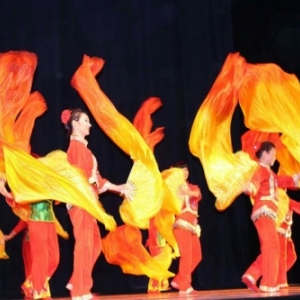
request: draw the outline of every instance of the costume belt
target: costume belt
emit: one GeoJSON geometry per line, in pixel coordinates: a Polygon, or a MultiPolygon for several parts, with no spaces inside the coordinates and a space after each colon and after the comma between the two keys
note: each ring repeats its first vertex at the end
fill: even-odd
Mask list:
{"type": "Polygon", "coordinates": [[[181,228],[191,232],[199,237],[200,237],[201,233],[201,229],[199,225],[194,225],[185,220],[181,219],[177,219],[174,224],[173,226],[174,230],[176,228],[181,228]]]}
{"type": "Polygon", "coordinates": [[[197,211],[192,209],[193,208],[187,207],[183,209],[182,209],[180,213],[183,213],[188,212],[196,216],[197,218],[198,216],[198,215],[197,211]]]}
{"type": "Polygon", "coordinates": [[[263,196],[259,199],[262,201],[270,201],[277,206],[278,206],[278,201],[275,199],[269,196],[263,196]]]}
{"type": "Polygon", "coordinates": [[[264,205],[252,213],[251,218],[253,222],[254,222],[261,217],[264,216],[268,217],[274,220],[275,221],[277,220],[277,216],[276,212],[271,209],[266,205],[264,205]]]}

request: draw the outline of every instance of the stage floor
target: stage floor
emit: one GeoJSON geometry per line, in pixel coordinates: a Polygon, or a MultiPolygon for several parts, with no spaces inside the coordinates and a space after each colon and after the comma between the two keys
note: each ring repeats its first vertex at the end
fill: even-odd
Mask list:
{"type": "MultiPolygon", "coordinates": [[[[115,295],[106,295],[100,296],[100,300],[135,300],[158,299],[162,299],[169,300],[167,299],[178,300],[188,299],[191,300],[196,300],[229,299],[262,299],[260,298],[269,299],[273,299],[279,297],[286,299],[300,299],[300,286],[298,285],[296,286],[292,286],[286,289],[273,293],[257,293],[244,289],[217,290],[197,291],[197,293],[190,295],[181,295],[177,292],[172,292],[157,294],[137,294],[115,295]]],[[[53,298],[53,300],[69,300],[72,298],[53,298]]]]}

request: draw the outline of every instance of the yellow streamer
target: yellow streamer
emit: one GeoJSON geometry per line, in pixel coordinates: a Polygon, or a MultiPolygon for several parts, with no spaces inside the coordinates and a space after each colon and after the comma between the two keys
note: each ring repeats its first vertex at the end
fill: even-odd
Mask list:
{"type": "Polygon", "coordinates": [[[241,151],[234,154],[231,143],[230,127],[233,113],[238,102],[237,94],[245,71],[245,60],[237,54],[229,54],[223,66],[221,71],[206,98],[200,107],[193,123],[190,134],[189,145],[191,153],[199,158],[204,170],[207,183],[210,190],[216,198],[216,208],[220,210],[226,209],[242,191],[244,186],[254,172],[257,164],[249,158],[249,155],[241,151]]]}

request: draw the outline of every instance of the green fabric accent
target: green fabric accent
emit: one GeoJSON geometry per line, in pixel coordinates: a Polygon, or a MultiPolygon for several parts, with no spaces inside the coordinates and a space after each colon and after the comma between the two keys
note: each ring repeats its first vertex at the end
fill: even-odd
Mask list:
{"type": "Polygon", "coordinates": [[[54,215],[52,205],[52,201],[50,200],[44,200],[39,202],[30,204],[31,212],[29,218],[29,220],[35,221],[50,222],[54,222],[54,215]]]}
{"type": "Polygon", "coordinates": [[[166,245],[166,241],[158,231],[157,234],[157,242],[160,247],[165,247],[166,245]]]}

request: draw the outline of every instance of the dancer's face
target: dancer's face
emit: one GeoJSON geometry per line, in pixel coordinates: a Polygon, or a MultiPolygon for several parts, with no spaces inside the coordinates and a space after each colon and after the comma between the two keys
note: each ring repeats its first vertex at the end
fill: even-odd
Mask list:
{"type": "Polygon", "coordinates": [[[78,121],[74,121],[73,126],[73,127],[77,134],[84,138],[85,137],[88,135],[89,135],[91,126],[89,118],[85,113],[81,113],[79,117],[78,121]]]}
{"type": "Polygon", "coordinates": [[[189,176],[189,172],[187,167],[184,167],[183,170],[185,180],[187,180],[188,176],[189,176]]]}
{"type": "Polygon", "coordinates": [[[263,154],[264,158],[263,156],[264,162],[265,164],[270,166],[274,166],[273,165],[276,159],[276,150],[277,149],[273,148],[268,152],[265,151],[263,154]]]}

